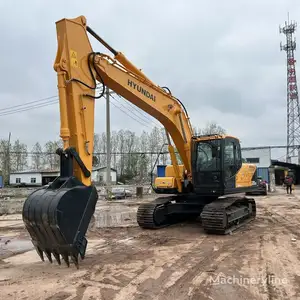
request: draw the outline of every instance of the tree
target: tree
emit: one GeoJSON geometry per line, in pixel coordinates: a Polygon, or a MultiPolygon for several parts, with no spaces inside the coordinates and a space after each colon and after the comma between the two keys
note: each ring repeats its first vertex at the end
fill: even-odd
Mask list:
{"type": "MultiPolygon", "coordinates": [[[[119,130],[117,138],[118,140],[118,151],[122,153],[124,152],[125,144],[124,134],[124,130],[122,129],[123,130],[119,130]]],[[[121,154],[120,159],[120,161],[118,165],[118,170],[120,175],[122,176],[124,173],[124,156],[125,155],[121,154]]]]}
{"type": "MultiPolygon", "coordinates": [[[[101,135],[100,140],[100,152],[105,153],[106,153],[107,149],[106,144],[107,146],[107,140],[106,133],[103,132],[101,135]]],[[[100,164],[102,166],[106,166],[107,162],[107,156],[105,155],[101,155],[100,164]]]]}
{"type": "Polygon", "coordinates": [[[114,153],[111,158],[111,166],[116,169],[117,169],[117,157],[116,153],[118,149],[118,133],[115,131],[114,130],[111,134],[111,152],[114,153]]]}
{"type": "Polygon", "coordinates": [[[128,130],[126,130],[124,136],[124,152],[126,152],[127,153],[125,161],[125,172],[126,176],[128,179],[132,179],[137,173],[137,166],[138,156],[132,153],[137,151],[138,139],[135,135],[135,133],[128,130]]]}
{"type": "Polygon", "coordinates": [[[149,163],[150,161],[149,156],[145,155],[145,152],[147,152],[149,148],[149,136],[147,132],[143,131],[140,137],[139,142],[139,146],[140,150],[142,153],[139,158],[138,165],[138,169],[140,180],[140,181],[144,180],[149,172],[149,163]]]}
{"type": "MultiPolygon", "coordinates": [[[[150,152],[154,153],[158,153],[160,150],[163,144],[162,136],[159,128],[158,127],[154,127],[149,137],[149,148],[150,152]]],[[[154,157],[151,153],[150,160],[150,168],[152,169],[154,163],[155,163],[158,154],[155,154],[154,157]]]]}
{"type": "MultiPolygon", "coordinates": [[[[100,146],[101,142],[100,144],[100,138],[99,134],[96,134],[95,132],[94,137],[94,148],[93,152],[95,153],[99,153],[101,151],[100,146]]],[[[95,157],[97,158],[93,160],[93,166],[95,167],[100,165],[100,154],[96,154],[95,157]]]]}
{"type": "Polygon", "coordinates": [[[58,154],[56,154],[56,150],[59,148],[62,148],[62,141],[60,140],[56,141],[49,141],[45,144],[44,149],[45,154],[43,158],[43,161],[44,163],[49,169],[54,170],[59,168],[60,164],[60,158],[58,154]]]}
{"type": "Polygon", "coordinates": [[[43,166],[43,153],[42,148],[39,142],[38,142],[33,146],[32,150],[33,154],[32,155],[32,165],[33,169],[40,170],[43,166]]]}
{"type": "MultiPolygon", "coordinates": [[[[161,136],[161,144],[162,142],[161,147],[164,144],[168,144],[168,142],[165,128],[161,128],[160,130],[161,136]]],[[[162,164],[165,165],[167,164],[168,154],[161,154],[161,157],[160,157],[162,161],[162,164]]],[[[162,151],[164,152],[166,149],[166,147],[163,147],[162,151]]]]}
{"type": "Polygon", "coordinates": [[[22,144],[18,138],[14,143],[12,148],[11,163],[11,170],[14,171],[19,171],[24,170],[25,166],[26,168],[28,164],[27,157],[28,159],[27,145],[23,143],[22,144]]]}
{"type": "Polygon", "coordinates": [[[201,129],[194,128],[198,134],[204,135],[215,134],[226,134],[226,130],[216,123],[216,122],[212,121],[214,122],[209,122],[205,125],[207,126],[201,130],[201,129]]]}
{"type": "Polygon", "coordinates": [[[2,171],[3,179],[5,183],[8,183],[9,179],[9,177],[8,170],[9,172],[9,167],[11,167],[11,160],[9,154],[9,147],[11,150],[11,145],[12,144],[8,145],[8,140],[4,139],[1,139],[0,142],[0,166],[2,171]]]}

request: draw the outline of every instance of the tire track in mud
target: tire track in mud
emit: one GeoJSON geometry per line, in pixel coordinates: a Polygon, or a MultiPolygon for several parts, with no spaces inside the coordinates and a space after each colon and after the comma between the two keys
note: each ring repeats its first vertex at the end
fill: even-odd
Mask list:
{"type": "MultiPolygon", "coordinates": [[[[121,287],[117,282],[112,283],[106,282],[98,282],[92,269],[78,287],[76,296],[73,300],[82,300],[86,294],[86,289],[93,285],[101,289],[101,294],[109,289],[109,295],[104,298],[120,300],[125,299],[152,299],[154,294],[156,299],[160,299],[157,295],[163,295],[163,299],[172,299],[170,298],[180,299],[179,294],[180,290],[185,286],[184,300],[190,286],[190,282],[199,273],[199,267],[202,267],[209,258],[213,259],[214,263],[220,262],[227,257],[230,253],[226,252],[224,256],[223,247],[223,242],[221,238],[217,236],[217,243],[215,237],[203,236],[200,241],[189,245],[185,244],[177,249],[167,246],[154,247],[156,248],[152,258],[144,261],[144,265],[140,268],[131,271],[121,264],[120,266],[116,265],[123,274],[129,274],[132,280],[124,279],[129,282],[121,287]],[[173,291],[174,285],[182,287],[173,291]]],[[[106,277],[113,279],[108,267],[106,277]]],[[[105,272],[105,265],[100,268],[105,272]]],[[[216,264],[212,268],[217,269],[216,264]]],[[[117,269],[115,275],[119,273],[117,269]]]]}
{"type": "MultiPolygon", "coordinates": [[[[279,299],[288,299],[286,288],[276,284],[275,274],[281,276],[281,273],[275,272],[274,268],[272,268],[274,261],[280,261],[280,257],[274,260],[272,258],[272,247],[265,250],[264,242],[269,239],[264,237],[270,235],[269,241],[276,242],[272,239],[274,232],[272,232],[273,228],[260,226],[259,221],[256,224],[250,223],[250,230],[248,229],[246,233],[241,233],[243,237],[234,241],[226,242],[222,247],[223,251],[228,245],[232,250],[228,250],[229,254],[222,262],[229,258],[226,264],[219,263],[217,270],[221,271],[225,269],[229,276],[233,275],[244,279],[251,278],[258,280],[258,285],[252,286],[241,279],[242,284],[238,283],[233,285],[213,286],[207,281],[207,274],[200,274],[201,277],[200,284],[195,286],[192,299],[222,299],[222,295],[226,292],[231,295],[231,299],[266,299],[270,300],[279,299]],[[254,262],[249,264],[250,257],[254,258],[254,262]],[[268,251],[269,257],[264,255],[264,251],[268,251]],[[234,267],[239,265],[241,267],[234,267]]],[[[208,265],[207,261],[202,267],[208,265]]]]}
{"type": "MultiPolygon", "coordinates": [[[[189,299],[214,299],[212,294],[217,287],[218,289],[218,285],[214,285],[212,281],[220,274],[222,274],[222,263],[228,259],[235,258],[239,259],[240,255],[244,250],[243,246],[245,246],[246,240],[249,240],[244,236],[247,234],[251,234],[253,238],[253,236],[251,232],[253,224],[253,222],[246,225],[247,227],[241,228],[241,232],[236,232],[235,238],[226,240],[227,236],[221,248],[217,252],[213,254],[209,254],[200,262],[196,264],[191,275],[195,277],[190,280],[192,284],[189,288],[188,293],[189,299]],[[249,225],[250,227],[250,231],[247,230],[249,225]],[[199,272],[200,269],[205,270],[199,272]],[[246,233],[243,232],[246,228],[246,233]],[[243,235],[243,238],[240,236],[243,235]]],[[[234,293],[237,299],[241,299],[241,295],[238,290],[234,293]]],[[[226,272],[231,273],[231,272],[226,263],[226,272]]],[[[186,283],[188,282],[190,278],[186,279],[186,283]]],[[[236,269],[235,272],[239,272],[236,269]]],[[[241,265],[243,262],[241,260],[241,265]]],[[[245,294],[242,296],[245,297],[245,294]]]]}
{"type": "Polygon", "coordinates": [[[113,299],[119,300],[138,299],[152,299],[153,295],[158,295],[162,284],[166,283],[168,277],[171,273],[169,270],[175,265],[183,260],[183,257],[189,257],[194,250],[195,247],[199,247],[205,240],[205,236],[202,240],[195,245],[195,243],[189,245],[185,244],[177,249],[176,247],[172,248],[168,246],[157,247],[153,257],[154,262],[149,264],[144,267],[142,271],[117,293],[113,299]],[[174,252],[176,253],[174,256],[174,252]]]}
{"type": "MultiPolygon", "coordinates": [[[[297,295],[299,292],[297,279],[300,274],[297,268],[300,258],[298,252],[299,246],[291,240],[290,233],[295,237],[300,238],[300,233],[297,229],[298,227],[297,220],[299,220],[299,214],[292,215],[287,213],[285,217],[279,212],[273,210],[272,207],[263,207],[264,213],[262,217],[275,226],[276,227],[269,228],[271,232],[262,238],[263,243],[261,246],[262,260],[265,266],[265,276],[266,287],[268,294],[268,300],[279,299],[298,299],[297,295]]],[[[299,205],[286,206],[282,205],[283,212],[290,212],[290,209],[299,209],[299,205]]]]}
{"type": "MultiPolygon", "coordinates": [[[[272,222],[273,224],[280,225],[280,227],[284,227],[284,228],[286,232],[290,232],[295,235],[295,236],[300,237],[300,231],[296,229],[298,229],[298,223],[293,223],[290,221],[292,220],[285,217],[279,213],[273,210],[271,210],[267,208],[263,208],[267,217],[268,221],[272,222]]],[[[266,216],[263,217],[266,218],[266,216]]]]}
{"type": "MultiPolygon", "coordinates": [[[[174,298],[179,300],[194,297],[194,295],[209,298],[209,290],[211,287],[207,282],[208,277],[213,276],[224,260],[233,255],[236,251],[240,251],[240,247],[246,242],[240,238],[241,231],[234,233],[236,234],[224,236],[215,236],[207,235],[204,240],[194,245],[187,254],[182,255],[181,259],[165,270],[159,278],[155,281],[149,282],[148,285],[140,287],[139,291],[144,294],[151,285],[152,294],[154,292],[158,295],[155,299],[169,299],[174,298]],[[201,293],[198,288],[201,284],[201,293]]],[[[252,221],[244,227],[251,225],[252,221]]]]}
{"type": "MultiPolygon", "coordinates": [[[[216,271],[218,267],[216,263],[221,263],[230,253],[223,251],[226,246],[222,241],[219,249],[216,246],[215,241],[211,237],[207,237],[200,245],[196,244],[189,253],[183,256],[180,262],[171,267],[172,269],[177,270],[183,269],[181,276],[173,280],[172,284],[168,284],[168,280],[160,290],[160,295],[157,299],[186,299],[187,295],[191,296],[195,285],[196,285],[201,281],[206,279],[210,274],[212,272],[216,271]]],[[[165,276],[169,275],[171,270],[167,270],[165,276]]],[[[160,278],[158,282],[162,282],[160,278]]]]}
{"type": "MultiPolygon", "coordinates": [[[[114,276],[117,282],[100,282],[91,274],[93,271],[88,271],[89,275],[85,277],[77,287],[77,296],[72,300],[78,300],[87,299],[87,290],[94,286],[105,299],[125,300],[132,299],[154,299],[158,300],[175,298],[177,300],[198,297],[204,297],[209,300],[209,294],[211,287],[207,282],[208,277],[214,275],[221,263],[229,257],[240,251],[243,244],[245,244],[245,240],[240,238],[246,228],[246,235],[248,227],[253,226],[253,222],[251,222],[232,235],[222,236],[216,236],[206,235],[200,236],[201,240],[194,243],[186,249],[179,247],[176,251],[176,247],[164,246],[154,247],[154,252],[152,257],[144,261],[142,267],[131,270],[126,269],[123,264],[116,264],[117,268],[126,275],[129,271],[129,276],[118,282],[117,276],[118,270],[114,276]]],[[[112,279],[107,271],[104,276],[112,279]]],[[[105,265],[101,265],[104,272],[105,265]]],[[[141,254],[146,250],[142,249],[141,254]]]]}
{"type": "MultiPolygon", "coordinates": [[[[188,252],[193,245],[188,242],[170,247],[170,245],[162,246],[154,246],[151,250],[144,246],[139,245],[139,240],[136,245],[121,245],[122,251],[118,248],[107,255],[108,260],[103,259],[103,263],[96,264],[82,277],[77,282],[77,295],[73,300],[77,300],[86,298],[86,289],[90,289],[91,286],[99,288],[102,296],[106,299],[127,299],[132,299],[137,292],[138,287],[151,278],[155,280],[164,272],[164,266],[171,266],[174,261],[181,259],[182,253],[188,252]]],[[[94,263],[97,261],[92,259],[94,263]]]]}

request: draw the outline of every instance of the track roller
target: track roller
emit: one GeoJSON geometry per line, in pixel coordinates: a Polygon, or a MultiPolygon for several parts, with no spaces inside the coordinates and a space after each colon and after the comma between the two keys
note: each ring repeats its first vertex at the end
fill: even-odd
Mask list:
{"type": "Polygon", "coordinates": [[[160,197],[162,198],[155,199],[153,202],[141,204],[138,208],[137,215],[137,222],[140,227],[146,229],[156,229],[164,227],[169,226],[167,212],[167,204],[170,203],[171,199],[170,197],[160,197]]]}
{"type": "Polygon", "coordinates": [[[192,199],[187,196],[180,197],[178,196],[170,196],[166,197],[160,197],[149,203],[144,203],[139,206],[137,212],[137,222],[140,227],[146,229],[158,229],[189,220],[197,218],[200,214],[203,208],[204,204],[198,199],[192,199]]]}
{"type": "Polygon", "coordinates": [[[243,197],[226,197],[228,198],[220,199],[216,200],[211,203],[206,205],[203,210],[201,214],[201,218],[203,227],[206,232],[212,234],[227,234],[234,231],[240,227],[253,220],[256,216],[256,204],[254,199],[243,197]]]}

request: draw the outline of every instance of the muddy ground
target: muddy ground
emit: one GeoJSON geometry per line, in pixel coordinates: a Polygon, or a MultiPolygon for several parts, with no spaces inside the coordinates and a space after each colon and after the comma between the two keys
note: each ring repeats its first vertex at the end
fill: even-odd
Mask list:
{"type": "MultiPolygon", "coordinates": [[[[32,247],[19,215],[2,216],[0,220],[0,291],[0,299],[22,299],[75,300],[110,299],[123,300],[174,299],[178,300],[189,299],[197,300],[206,299],[214,300],[257,299],[300,299],[300,191],[296,191],[295,195],[288,196],[279,188],[275,194],[257,198],[257,219],[230,235],[224,236],[213,236],[205,234],[199,222],[181,224],[156,231],[143,230],[137,227],[132,217],[136,209],[135,204],[117,203],[111,211],[128,211],[125,217],[118,217],[117,221],[99,222],[88,234],[88,248],[86,257],[81,263],[78,271],[73,264],[68,268],[64,265],[58,266],[57,263],[41,262],[32,247]],[[125,222],[123,228],[117,225],[125,222]]],[[[104,209],[108,210],[109,204],[98,208],[98,214],[104,209]]]]}

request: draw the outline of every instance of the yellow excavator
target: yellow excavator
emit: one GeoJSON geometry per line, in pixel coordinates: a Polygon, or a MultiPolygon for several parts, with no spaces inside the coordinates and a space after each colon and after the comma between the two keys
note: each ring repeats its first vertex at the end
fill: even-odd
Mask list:
{"type": "Polygon", "coordinates": [[[194,136],[187,110],[181,101],[175,97],[167,87],[160,87],[150,80],[121,53],[114,49],[89,27],[84,16],[71,19],[63,19],[56,22],[57,40],[58,45],[54,68],[57,74],[61,128],[60,133],[63,143],[63,149],[58,149],[57,153],[60,157],[60,175],[49,185],[36,190],[28,196],[23,207],[23,220],[37,252],[44,262],[44,255],[52,262],[52,255],[60,265],[62,258],[69,267],[70,260],[78,267],[78,259],[85,257],[87,245],[86,233],[98,199],[97,191],[91,180],[94,140],[94,112],[95,100],[103,97],[105,88],[109,88],[159,121],[165,127],[168,143],[168,147],[172,164],[166,167],[165,176],[156,178],[153,186],[155,193],[164,195],[152,201],[141,204],[137,212],[137,222],[140,227],[156,229],[189,219],[201,216],[202,226],[207,233],[216,234],[225,234],[254,219],[256,215],[256,204],[254,199],[245,197],[245,193],[256,189],[252,181],[256,169],[255,165],[242,163],[240,142],[236,137],[225,135],[210,135],[194,136]],[[114,57],[98,52],[93,51],[88,34],[97,40],[111,52],[114,57]],[[101,93],[97,96],[97,81],[104,85],[101,93]],[[176,155],[177,150],[182,162],[178,163],[176,155]]]}

